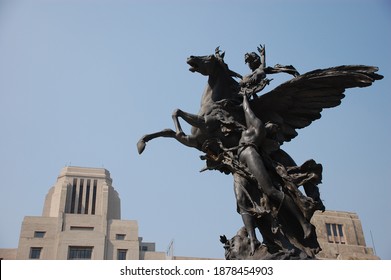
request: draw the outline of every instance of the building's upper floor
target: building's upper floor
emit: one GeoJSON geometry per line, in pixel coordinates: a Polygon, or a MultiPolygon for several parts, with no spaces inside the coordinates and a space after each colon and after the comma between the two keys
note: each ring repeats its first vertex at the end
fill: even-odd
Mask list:
{"type": "Polygon", "coordinates": [[[121,219],[120,208],[120,199],[118,194],[114,189],[112,185],[112,180],[109,173],[106,169],[100,168],[70,167],[70,166],[62,169],[54,186],[49,191],[46,197],[43,210],[43,216],[48,217],[58,217],[64,213],[75,214],[97,215],[104,216],[108,219],[121,219]]]}

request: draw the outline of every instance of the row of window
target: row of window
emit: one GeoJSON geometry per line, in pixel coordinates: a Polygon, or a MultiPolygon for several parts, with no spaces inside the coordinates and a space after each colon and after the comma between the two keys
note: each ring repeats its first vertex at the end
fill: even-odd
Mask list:
{"type": "MultiPolygon", "coordinates": [[[[70,226],[70,230],[88,231],[93,231],[94,229],[94,227],[76,226],[70,226]]],[[[46,233],[45,231],[34,231],[34,238],[44,238],[44,237],[46,233]]],[[[116,240],[125,240],[126,236],[126,234],[116,234],[116,240]]]]}
{"type": "MultiPolygon", "coordinates": [[[[346,242],[344,234],[343,225],[339,224],[326,223],[327,239],[329,243],[345,244],[346,242]]],[[[70,246],[68,253],[68,260],[74,260],[91,259],[93,247],[89,246],[70,246]]],[[[30,259],[40,259],[42,247],[30,247],[30,259]]],[[[128,249],[117,249],[117,260],[126,260],[127,253],[128,249]]],[[[34,237],[39,238],[44,238],[46,231],[34,231],[34,237]]],[[[116,234],[116,240],[125,240],[126,234],[116,234]]],[[[83,228],[83,230],[94,230],[90,227],[71,227],[71,231],[73,228],[74,230],[78,229],[83,228]]],[[[139,249],[143,251],[148,251],[147,246],[143,246],[139,249]]]]}
{"type": "Polygon", "coordinates": [[[97,194],[97,186],[98,180],[84,179],[80,179],[74,178],[71,190],[71,196],[70,207],[67,211],[68,213],[81,214],[90,214],[95,215],[97,194]]]}
{"type": "MultiPolygon", "coordinates": [[[[91,259],[93,247],[89,246],[82,246],[84,247],[76,246],[70,246],[68,253],[68,259],[71,260],[79,259],[77,260],[87,259],[91,259]]],[[[30,247],[30,254],[29,259],[40,259],[42,250],[42,247],[30,247]]],[[[117,249],[117,260],[126,260],[127,253],[128,249],[117,249]]],[[[94,227],[71,226],[69,230],[80,230],[93,231],[94,227]]],[[[44,238],[46,233],[45,231],[34,231],[34,238],[44,238]]],[[[125,240],[127,234],[116,234],[116,240],[125,240]]]]}
{"type": "MultiPolygon", "coordinates": [[[[68,252],[68,260],[91,260],[92,258],[93,247],[89,246],[70,246],[68,252]]],[[[30,254],[29,258],[32,259],[40,259],[41,257],[42,247],[31,247],[30,250],[30,254]]],[[[126,249],[117,249],[117,260],[126,260],[128,250],[126,249]]]]}
{"type": "Polygon", "coordinates": [[[341,224],[336,224],[326,223],[327,239],[329,243],[343,244],[347,243],[346,242],[344,234],[343,225],[341,224]]]}

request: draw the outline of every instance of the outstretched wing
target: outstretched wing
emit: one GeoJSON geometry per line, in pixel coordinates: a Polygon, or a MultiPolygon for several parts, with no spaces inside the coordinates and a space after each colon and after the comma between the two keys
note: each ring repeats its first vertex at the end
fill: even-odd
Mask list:
{"type": "Polygon", "coordinates": [[[369,86],[376,80],[380,80],[384,76],[374,73],[379,70],[377,67],[358,65],[342,66],[315,70],[296,77],[280,85],[273,90],[250,101],[252,109],[257,116],[259,118],[265,122],[271,122],[278,125],[280,129],[277,136],[277,140],[281,143],[289,141],[298,135],[296,129],[304,128],[321,117],[321,111],[326,108],[330,108],[338,106],[343,98],[345,89],[356,87],[365,87],[369,86]]]}

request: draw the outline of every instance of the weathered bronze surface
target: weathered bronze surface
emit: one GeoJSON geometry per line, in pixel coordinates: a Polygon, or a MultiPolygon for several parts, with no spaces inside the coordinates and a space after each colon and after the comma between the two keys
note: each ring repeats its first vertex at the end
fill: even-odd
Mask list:
{"type": "Polygon", "coordinates": [[[225,53],[216,48],[215,53],[207,56],[190,56],[187,61],[192,72],[197,72],[208,77],[207,85],[201,100],[201,107],[198,114],[190,114],[177,108],[172,114],[175,130],[167,129],[143,136],[137,144],[138,152],[142,154],[148,141],[158,137],[167,137],[175,139],[184,145],[195,148],[203,152],[201,159],[206,161],[206,166],[203,170],[216,170],[233,176],[237,210],[241,216],[244,225],[233,238],[227,239],[224,235],[219,238],[224,245],[226,259],[314,259],[321,249],[317,240],[315,228],[310,222],[313,212],[326,210],[320,198],[318,186],[322,178],[322,165],[311,159],[299,165],[280,147],[283,143],[291,140],[297,136],[297,129],[303,128],[320,118],[322,109],[338,106],[343,98],[346,89],[356,87],[367,87],[384,76],[377,74],[378,67],[359,65],[348,65],[316,70],[301,75],[292,65],[277,65],[267,68],[265,57],[265,46],[260,46],[257,53],[253,52],[245,54],[245,61],[251,70],[250,74],[243,76],[231,70],[224,61],[225,53]],[[286,72],[294,77],[267,93],[257,96],[271,81],[266,75],[286,72]],[[184,134],[179,121],[180,117],[192,126],[191,135],[184,134]],[[256,228],[262,234],[262,243],[256,237],[256,228]],[[299,189],[300,185],[305,189],[303,194],[299,189]]]}

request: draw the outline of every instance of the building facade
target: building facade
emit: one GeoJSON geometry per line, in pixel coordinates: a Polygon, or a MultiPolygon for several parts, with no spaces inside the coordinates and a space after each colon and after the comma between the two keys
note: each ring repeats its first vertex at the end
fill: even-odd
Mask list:
{"type": "Polygon", "coordinates": [[[64,167],[61,172],[55,184],[49,191],[45,200],[42,216],[36,217],[28,216],[24,218],[21,229],[19,243],[15,259],[44,259],[48,260],[55,259],[59,260],[74,259],[113,260],[120,259],[137,260],[151,255],[162,258],[166,254],[154,252],[154,243],[143,243],[138,234],[138,226],[137,221],[121,220],[119,195],[112,186],[112,180],[108,171],[102,168],[64,167]]]}
{"type": "MultiPolygon", "coordinates": [[[[120,198],[112,185],[112,180],[108,171],[102,168],[65,167],[61,171],[54,186],[49,190],[45,200],[42,216],[26,216],[22,223],[18,247],[17,249],[0,249],[0,259],[16,259],[23,260],[32,259],[55,260],[80,259],[103,260],[154,260],[175,259],[179,260],[200,259],[191,257],[168,256],[163,252],[155,252],[155,243],[145,242],[138,235],[138,225],[136,220],[121,220],[120,198]]],[[[317,235],[322,251],[317,255],[319,259],[378,259],[371,248],[366,247],[362,226],[357,214],[349,212],[331,211],[316,212],[311,222],[316,226],[317,235]]],[[[222,256],[225,251],[222,247],[222,256]]]]}
{"type": "Polygon", "coordinates": [[[374,253],[373,248],[367,247],[360,219],[356,213],[339,211],[327,211],[323,212],[316,211],[311,221],[316,227],[316,231],[319,243],[322,249],[322,251],[316,255],[320,259],[333,259],[356,260],[374,260],[379,259],[374,253]]]}

